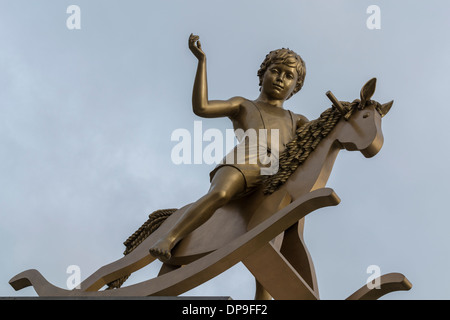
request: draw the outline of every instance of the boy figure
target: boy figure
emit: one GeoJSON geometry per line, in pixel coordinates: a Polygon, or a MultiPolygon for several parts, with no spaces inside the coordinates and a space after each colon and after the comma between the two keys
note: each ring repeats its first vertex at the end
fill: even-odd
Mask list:
{"type": "MultiPolygon", "coordinates": [[[[211,173],[211,185],[208,193],[190,206],[164,237],[159,240],[150,250],[151,254],[163,261],[170,259],[173,247],[184,237],[207,221],[216,210],[236,198],[247,194],[260,185],[266,176],[267,162],[261,154],[261,150],[269,156],[278,158],[279,154],[285,149],[285,145],[293,139],[296,129],[308,121],[304,116],[295,114],[290,111],[283,109],[283,103],[300,90],[303,84],[306,71],[304,62],[299,55],[288,49],[281,49],[272,51],[267,55],[258,72],[260,89],[260,96],[253,101],[240,97],[234,97],[226,101],[214,100],[208,100],[206,72],[206,56],[202,50],[198,36],[191,34],[189,38],[189,48],[198,60],[198,66],[194,83],[192,100],[193,110],[196,115],[207,118],[220,117],[228,117],[232,121],[235,131],[248,132],[253,129],[257,133],[264,129],[268,130],[269,134],[255,144],[245,143],[249,139],[243,139],[239,142],[245,144],[246,153],[243,160],[232,163],[226,161],[219,164],[211,173]],[[270,135],[274,129],[278,134],[270,135]],[[263,143],[267,148],[260,148],[263,143]]],[[[236,153],[238,146],[231,152],[236,153]]]]}

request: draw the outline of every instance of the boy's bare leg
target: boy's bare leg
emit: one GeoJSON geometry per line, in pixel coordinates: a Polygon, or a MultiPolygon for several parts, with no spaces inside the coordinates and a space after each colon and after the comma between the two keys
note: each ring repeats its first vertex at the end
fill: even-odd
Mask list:
{"type": "Polygon", "coordinates": [[[245,180],[241,172],[236,168],[229,166],[224,166],[217,171],[214,176],[209,190],[207,194],[195,202],[190,207],[180,218],[168,232],[165,237],[162,238],[149,250],[152,255],[163,261],[169,260],[171,256],[171,250],[181,239],[199,227],[209,219],[217,209],[228,203],[233,197],[245,189],[245,180]]]}

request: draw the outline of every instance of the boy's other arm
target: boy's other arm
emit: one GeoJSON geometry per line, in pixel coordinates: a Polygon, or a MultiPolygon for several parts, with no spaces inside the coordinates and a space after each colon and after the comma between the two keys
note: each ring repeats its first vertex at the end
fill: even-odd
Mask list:
{"type": "Polygon", "coordinates": [[[304,116],[299,114],[295,114],[296,120],[295,118],[296,122],[296,127],[299,128],[308,122],[309,122],[308,118],[307,118],[304,116]]]}

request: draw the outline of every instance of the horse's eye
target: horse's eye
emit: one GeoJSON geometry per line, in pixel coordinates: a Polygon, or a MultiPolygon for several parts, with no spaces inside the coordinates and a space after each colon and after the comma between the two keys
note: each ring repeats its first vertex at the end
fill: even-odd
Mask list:
{"type": "Polygon", "coordinates": [[[367,112],[363,114],[363,117],[364,119],[369,117],[370,113],[368,112],[367,112]]]}

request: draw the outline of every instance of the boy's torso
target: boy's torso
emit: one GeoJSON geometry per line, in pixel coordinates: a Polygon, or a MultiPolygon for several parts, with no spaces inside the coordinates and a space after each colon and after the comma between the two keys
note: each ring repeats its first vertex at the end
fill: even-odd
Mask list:
{"type": "Polygon", "coordinates": [[[258,135],[260,129],[267,129],[269,147],[271,145],[270,140],[271,134],[274,129],[278,130],[279,144],[281,148],[293,139],[296,128],[296,115],[290,111],[282,108],[271,106],[261,103],[255,102],[245,99],[240,108],[238,113],[234,117],[230,117],[231,122],[232,120],[234,130],[240,129],[246,132],[250,129],[254,129],[258,135]]]}

